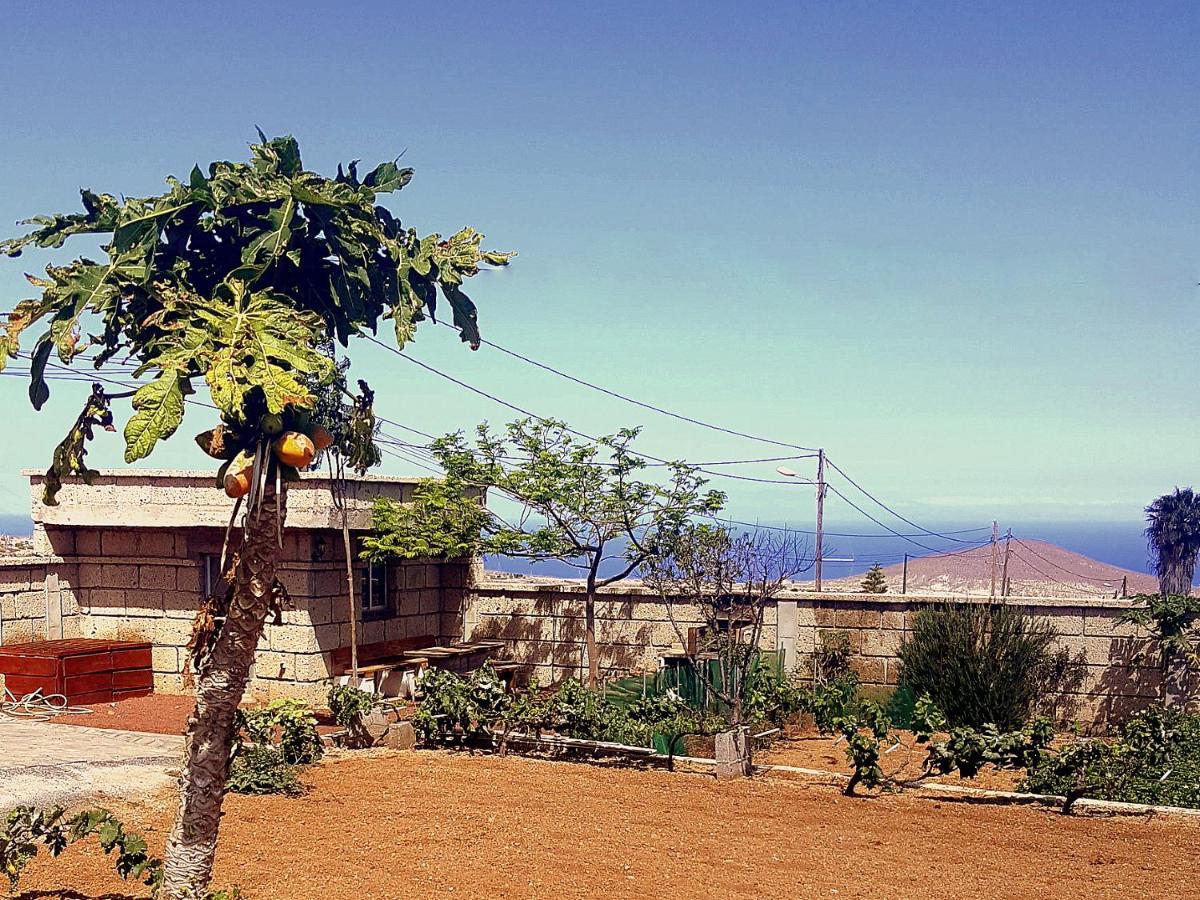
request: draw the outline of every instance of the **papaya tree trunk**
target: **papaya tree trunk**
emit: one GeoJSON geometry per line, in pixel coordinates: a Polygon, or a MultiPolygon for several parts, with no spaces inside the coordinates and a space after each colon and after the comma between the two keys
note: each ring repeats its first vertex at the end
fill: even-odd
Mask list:
{"type": "Polygon", "coordinates": [[[180,900],[205,897],[210,882],[235,729],[236,712],[243,696],[272,599],[272,590],[280,555],[277,537],[277,515],[281,522],[286,510],[286,482],[277,495],[271,483],[265,489],[260,510],[248,513],[245,539],[234,570],[234,585],[225,622],[221,628],[210,655],[196,678],[196,705],[186,728],[183,772],[179,780],[179,811],[167,842],[162,896],[170,900],[180,900]]]}

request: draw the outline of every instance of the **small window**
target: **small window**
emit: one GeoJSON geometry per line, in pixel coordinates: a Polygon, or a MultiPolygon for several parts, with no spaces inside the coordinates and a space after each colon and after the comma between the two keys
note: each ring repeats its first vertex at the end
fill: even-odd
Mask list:
{"type": "Polygon", "coordinates": [[[200,555],[201,579],[201,587],[204,599],[210,597],[219,589],[221,582],[220,559],[219,554],[206,553],[200,555]]]}
{"type": "Polygon", "coordinates": [[[367,563],[359,568],[357,588],[360,600],[361,610],[365,616],[377,616],[384,615],[388,612],[387,569],[386,564],[367,563]]]}

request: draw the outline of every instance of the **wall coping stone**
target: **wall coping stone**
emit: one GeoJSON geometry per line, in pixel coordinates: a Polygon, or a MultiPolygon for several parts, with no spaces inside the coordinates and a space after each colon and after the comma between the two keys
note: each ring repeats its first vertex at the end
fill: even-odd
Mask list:
{"type": "MultiPolygon", "coordinates": [[[[787,588],[776,596],[776,601],[800,601],[808,603],[836,603],[898,605],[925,605],[937,603],[974,604],[988,604],[1001,601],[1007,605],[1037,607],[1085,607],[1090,609],[1103,608],[1122,610],[1132,607],[1132,600],[1091,597],[1064,597],[1010,596],[1006,598],[991,598],[983,596],[962,594],[874,594],[843,592],[818,592],[787,588]]],[[[488,578],[486,574],[470,587],[477,592],[491,594],[542,594],[546,593],[583,594],[587,589],[581,580],[567,579],[553,581],[519,578],[488,578]]],[[[658,597],[657,592],[635,581],[599,588],[597,594],[604,596],[635,596],[658,597]]]]}

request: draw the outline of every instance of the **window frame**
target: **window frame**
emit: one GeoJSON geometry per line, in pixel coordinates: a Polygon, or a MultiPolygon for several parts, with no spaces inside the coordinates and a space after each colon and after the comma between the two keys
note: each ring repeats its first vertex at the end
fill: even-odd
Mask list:
{"type": "Polygon", "coordinates": [[[364,562],[356,568],[356,576],[357,605],[360,616],[364,621],[390,617],[392,613],[389,592],[390,581],[387,563],[364,562]],[[377,598],[377,592],[383,596],[377,598]]]}

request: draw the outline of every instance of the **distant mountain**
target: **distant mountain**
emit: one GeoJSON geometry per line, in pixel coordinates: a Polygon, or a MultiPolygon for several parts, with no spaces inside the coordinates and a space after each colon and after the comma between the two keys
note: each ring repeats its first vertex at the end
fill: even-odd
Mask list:
{"type": "MultiPolygon", "coordinates": [[[[1048,542],[1030,539],[1013,539],[1008,546],[1007,573],[1011,595],[1065,597],[1119,597],[1124,581],[1127,594],[1158,592],[1158,583],[1154,576],[1104,563],[1048,542]]],[[[961,552],[927,556],[908,560],[908,593],[990,595],[993,566],[992,547],[988,545],[961,552]]],[[[903,563],[884,567],[889,593],[901,593],[903,580],[903,563]]],[[[857,576],[823,582],[826,590],[859,591],[862,577],[857,576]]],[[[996,565],[997,593],[1001,593],[1001,576],[1004,571],[1005,540],[996,544],[996,565]]]]}

